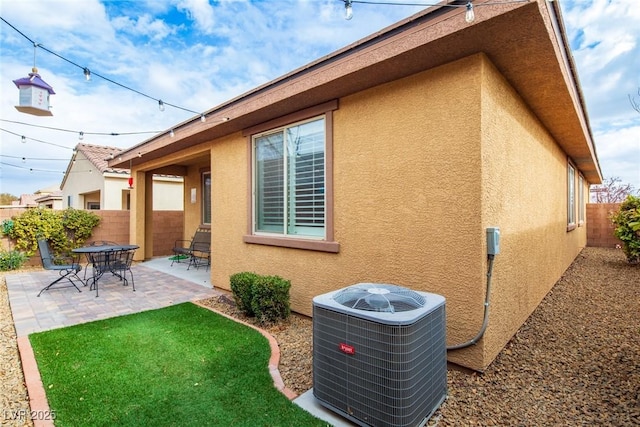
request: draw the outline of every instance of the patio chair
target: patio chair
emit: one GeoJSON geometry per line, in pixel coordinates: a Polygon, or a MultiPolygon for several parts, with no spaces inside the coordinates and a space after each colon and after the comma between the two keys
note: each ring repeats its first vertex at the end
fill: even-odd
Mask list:
{"type": "MultiPolygon", "coordinates": [[[[65,279],[67,279],[80,293],[81,291],[71,278],[77,279],[80,283],[84,284],[84,283],[77,274],[82,268],[79,263],[79,257],[72,256],[64,257],[55,257],[51,251],[47,240],[43,239],[38,239],[38,246],[43,268],[46,270],[59,271],[60,277],[42,289],[37,296],[39,297],[45,290],[49,290],[52,286],[65,279]]],[[[59,288],[71,287],[70,284],[66,286],[62,286],[59,288]]]]}
{"type": "Polygon", "coordinates": [[[188,258],[189,268],[192,264],[194,251],[199,255],[210,252],[211,237],[211,233],[210,229],[198,228],[191,240],[176,240],[173,249],[174,256],[172,258],[171,267],[174,262],[180,262],[180,258],[183,257],[188,258]]]}
{"type": "MultiPolygon", "coordinates": [[[[86,253],[86,259],[87,263],[85,267],[84,274],[84,278],[85,284],[87,279],[87,273],[91,265],[95,270],[96,262],[99,266],[105,259],[97,259],[100,257],[104,257],[105,254],[101,255],[86,253]]],[[[110,241],[103,240],[94,241],[86,242],[84,246],[90,247],[99,246],[108,246],[117,245],[117,243],[110,241]]],[[[96,271],[93,272],[95,276],[96,271]]]]}
{"type": "Polygon", "coordinates": [[[204,266],[208,269],[210,265],[210,243],[197,242],[193,244],[190,256],[189,264],[187,269],[188,271],[192,265],[197,269],[204,266]]]}
{"type": "MultiPolygon", "coordinates": [[[[108,263],[106,266],[111,273],[119,278],[123,281],[123,286],[128,286],[129,282],[127,278],[127,271],[131,279],[132,290],[135,292],[135,285],[133,275],[131,268],[135,251],[136,250],[118,250],[108,253],[108,263]]],[[[95,287],[96,292],[96,296],[98,296],[98,287],[97,281],[91,286],[95,287]]]]}

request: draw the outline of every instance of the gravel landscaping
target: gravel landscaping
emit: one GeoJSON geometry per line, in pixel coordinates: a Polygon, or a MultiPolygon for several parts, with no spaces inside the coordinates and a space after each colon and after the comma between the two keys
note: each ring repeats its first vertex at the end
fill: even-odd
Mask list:
{"type": "MultiPolygon", "coordinates": [[[[585,248],[532,315],[483,374],[450,368],[448,375],[448,399],[430,420],[429,425],[450,426],[594,426],[640,426],[640,265],[628,265],[621,250],[600,248],[585,248]]],[[[289,322],[266,328],[277,340],[281,348],[280,371],[286,386],[297,393],[303,393],[312,386],[312,329],[310,318],[294,315],[289,322]]],[[[28,408],[28,401],[18,357],[15,334],[8,305],[6,287],[3,276],[0,285],[0,407],[0,418],[8,411],[28,408]]],[[[226,313],[242,318],[236,311],[229,296],[200,301],[226,313]]],[[[2,418],[1,425],[32,425],[27,422],[11,423],[2,418]]]]}

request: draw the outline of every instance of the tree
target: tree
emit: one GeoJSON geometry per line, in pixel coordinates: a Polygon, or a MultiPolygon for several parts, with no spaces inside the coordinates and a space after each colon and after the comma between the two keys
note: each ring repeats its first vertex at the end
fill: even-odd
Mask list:
{"type": "Polygon", "coordinates": [[[635,190],[632,184],[623,184],[620,177],[612,177],[604,180],[601,185],[593,186],[591,192],[595,194],[595,203],[621,203],[626,199],[628,195],[633,195],[635,190]]]}
{"type": "Polygon", "coordinates": [[[8,193],[1,193],[0,196],[0,205],[11,205],[13,201],[15,201],[19,200],[19,198],[8,193]]]}
{"type": "MultiPolygon", "coordinates": [[[[635,97],[630,94],[629,95],[629,99],[633,109],[640,113],[640,100],[636,100],[635,97]]],[[[640,98],[640,88],[638,88],[638,95],[640,98]]]]}

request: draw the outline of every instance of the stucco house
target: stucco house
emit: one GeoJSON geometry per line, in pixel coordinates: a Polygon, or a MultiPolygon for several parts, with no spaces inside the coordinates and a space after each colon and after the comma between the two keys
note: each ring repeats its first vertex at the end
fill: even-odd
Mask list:
{"type": "Polygon", "coordinates": [[[38,205],[38,207],[51,209],[58,210],[62,209],[62,193],[59,189],[48,194],[46,194],[35,199],[35,201],[38,205]]]}
{"type": "Polygon", "coordinates": [[[486,231],[493,226],[501,229],[500,252],[494,259],[488,328],[476,345],[448,353],[449,361],[478,370],[486,368],[535,308],[586,244],[585,207],[588,188],[602,179],[583,98],[562,21],[559,3],[543,0],[503,3],[475,0],[475,22],[465,23],[465,7],[435,6],[207,111],[204,122],[197,116],[127,150],[108,163],[111,168],[131,165],[136,185],[132,191],[130,236],[140,258],[153,257],[152,222],[148,207],[158,194],[151,186],[152,174],[165,173],[184,176],[184,236],[188,239],[199,225],[212,228],[211,281],[214,286],[229,290],[229,276],[242,270],[290,278],[292,310],[311,316],[313,296],[362,282],[390,283],[446,296],[448,346],[473,339],[483,324],[489,262],[486,231]]]}
{"type": "MultiPolygon", "coordinates": [[[[75,146],[73,155],[68,165],[60,187],[62,191],[62,208],[117,210],[128,210],[130,206],[130,169],[124,168],[108,167],[107,160],[118,155],[124,150],[120,148],[80,143],[75,146]]],[[[154,175],[152,179],[156,194],[152,206],[153,210],[183,210],[183,180],[182,176],[154,175]]]]}

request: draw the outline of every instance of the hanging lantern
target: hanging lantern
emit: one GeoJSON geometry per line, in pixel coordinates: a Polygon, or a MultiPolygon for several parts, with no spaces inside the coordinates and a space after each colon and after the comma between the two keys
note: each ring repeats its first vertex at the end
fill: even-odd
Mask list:
{"type": "Polygon", "coordinates": [[[129,177],[128,179],[128,183],[129,189],[133,189],[133,177],[129,177]]]}
{"type": "Polygon", "coordinates": [[[37,72],[37,68],[34,67],[28,77],[13,80],[14,84],[19,88],[19,105],[14,107],[21,112],[38,116],[52,116],[49,104],[49,95],[55,93],[52,87],[42,80],[40,76],[37,72]]]}

